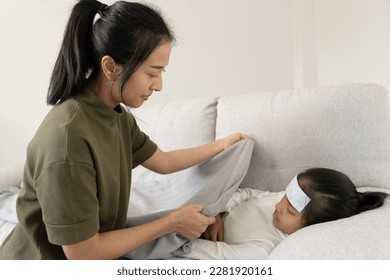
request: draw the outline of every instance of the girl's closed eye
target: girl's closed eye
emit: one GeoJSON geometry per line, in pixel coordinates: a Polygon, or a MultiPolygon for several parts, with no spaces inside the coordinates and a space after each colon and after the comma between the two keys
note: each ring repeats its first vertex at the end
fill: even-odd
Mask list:
{"type": "Polygon", "coordinates": [[[297,215],[298,214],[296,210],[291,206],[289,204],[288,208],[288,212],[292,215],[297,215]]]}

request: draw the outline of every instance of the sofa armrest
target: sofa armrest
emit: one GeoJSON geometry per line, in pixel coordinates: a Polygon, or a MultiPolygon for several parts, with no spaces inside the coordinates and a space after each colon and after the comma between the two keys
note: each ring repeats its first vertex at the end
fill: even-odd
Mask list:
{"type": "Polygon", "coordinates": [[[14,166],[5,167],[0,169],[0,189],[5,187],[9,187],[11,186],[15,187],[19,187],[23,180],[23,165],[12,165],[14,166]]]}

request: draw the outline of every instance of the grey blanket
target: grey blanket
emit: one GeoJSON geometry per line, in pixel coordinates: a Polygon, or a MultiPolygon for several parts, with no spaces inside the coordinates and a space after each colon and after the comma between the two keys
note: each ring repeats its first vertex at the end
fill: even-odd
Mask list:
{"type": "MultiPolygon", "coordinates": [[[[243,180],[249,166],[254,144],[252,140],[246,140],[237,143],[211,159],[189,169],[171,174],[162,182],[148,182],[149,186],[144,186],[146,191],[152,188],[154,183],[156,188],[160,188],[168,184],[170,188],[174,187],[177,192],[187,192],[180,197],[186,197],[186,201],[182,201],[182,206],[195,203],[207,206],[202,213],[209,216],[214,216],[222,211],[227,203],[243,180]]],[[[178,233],[174,232],[159,238],[124,256],[131,259],[163,259],[182,255],[191,251],[191,241],[185,238],[178,233]]],[[[128,216],[127,223],[128,227],[139,225],[159,218],[176,209],[170,209],[152,213],[147,213],[141,216],[128,216]]],[[[176,196],[173,192],[171,196],[176,196]]]]}

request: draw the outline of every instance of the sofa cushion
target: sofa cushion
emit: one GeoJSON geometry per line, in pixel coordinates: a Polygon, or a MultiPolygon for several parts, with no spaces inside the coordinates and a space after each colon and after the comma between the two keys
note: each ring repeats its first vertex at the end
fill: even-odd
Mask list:
{"type": "Polygon", "coordinates": [[[131,109],[131,112],[134,116],[141,130],[148,134],[153,141],[163,150],[169,150],[192,147],[210,142],[215,139],[215,128],[217,97],[204,97],[202,98],[193,98],[182,100],[171,101],[155,103],[146,103],[142,106],[136,109],[131,109]]]}
{"type": "Polygon", "coordinates": [[[216,132],[216,138],[222,137],[236,131],[241,131],[250,135],[256,141],[251,164],[247,174],[243,181],[242,186],[271,191],[279,191],[284,190],[290,179],[303,170],[312,167],[325,167],[335,169],[347,174],[357,186],[372,186],[390,189],[389,99],[387,90],[381,85],[358,83],[298,90],[227,97],[219,98],[216,132]]]}
{"type": "MultiPolygon", "coordinates": [[[[166,151],[184,148],[188,148],[208,143],[215,139],[215,130],[217,97],[203,97],[201,98],[192,98],[181,100],[154,103],[146,103],[139,108],[131,110],[141,130],[148,134],[152,140],[154,140],[161,150],[166,151]]],[[[165,180],[165,176],[150,171],[141,166],[139,166],[133,170],[132,179],[133,183],[141,184],[145,182],[155,181],[156,182],[165,180]]]]}

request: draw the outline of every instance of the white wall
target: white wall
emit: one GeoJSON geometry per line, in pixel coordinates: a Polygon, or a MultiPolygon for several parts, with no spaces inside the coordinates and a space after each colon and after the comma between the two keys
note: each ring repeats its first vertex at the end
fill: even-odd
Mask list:
{"type": "MultiPolygon", "coordinates": [[[[149,102],[207,95],[219,96],[281,90],[355,81],[368,81],[382,83],[390,88],[388,76],[390,72],[389,0],[239,0],[150,0],[160,7],[173,27],[178,41],[172,52],[170,64],[165,74],[164,89],[161,94],[156,94],[149,102]]],[[[75,1],[71,0],[54,1],[50,0],[29,1],[25,0],[0,0],[0,52],[1,56],[0,81],[1,86],[0,97],[0,168],[6,166],[23,162],[26,146],[49,109],[45,104],[46,93],[51,70],[58,51],[69,12],[75,1]]]]}
{"type": "Polygon", "coordinates": [[[58,51],[59,46],[71,1],[22,1],[0,0],[0,53],[1,57],[0,76],[0,132],[0,167],[22,163],[25,157],[25,148],[48,110],[45,102],[47,88],[51,70],[58,51]]]}
{"type": "Polygon", "coordinates": [[[373,82],[381,84],[390,89],[390,0],[316,0],[317,45],[318,77],[318,84],[323,85],[347,82],[373,82]]]}
{"type": "Polygon", "coordinates": [[[162,1],[156,0],[151,2],[158,4],[172,23],[178,40],[177,45],[173,50],[170,65],[167,69],[163,96],[153,100],[183,98],[188,96],[223,95],[230,95],[291,88],[293,84],[292,71],[293,66],[292,54],[291,13],[292,1],[288,0],[246,0],[242,1],[224,0],[182,0],[162,1]]]}

